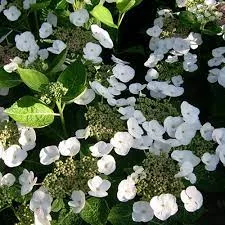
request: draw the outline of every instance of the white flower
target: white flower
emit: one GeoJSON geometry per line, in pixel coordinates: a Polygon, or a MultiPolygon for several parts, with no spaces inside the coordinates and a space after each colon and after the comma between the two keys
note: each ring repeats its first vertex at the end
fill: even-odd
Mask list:
{"type": "Polygon", "coordinates": [[[195,156],[192,152],[193,151],[185,150],[174,150],[171,155],[171,158],[177,161],[181,165],[185,162],[190,162],[193,166],[193,167],[197,166],[200,162],[201,161],[199,157],[195,156]]]}
{"type": "Polygon", "coordinates": [[[188,72],[193,72],[197,70],[198,68],[199,67],[195,64],[191,62],[185,61],[183,63],[183,69],[188,72]]]}
{"type": "Polygon", "coordinates": [[[171,79],[172,83],[177,87],[181,86],[184,82],[182,76],[178,75],[179,76],[173,76],[171,79]]]}
{"type": "Polygon", "coordinates": [[[133,83],[129,85],[129,91],[133,94],[140,94],[140,93],[146,86],[144,83],[143,85],[139,83],[133,83]]]}
{"type": "Polygon", "coordinates": [[[43,24],[42,22],[41,28],[39,30],[39,36],[42,38],[46,38],[50,36],[53,32],[52,25],[50,23],[46,22],[44,22],[43,24]]]}
{"type": "Polygon", "coordinates": [[[148,82],[152,81],[153,79],[157,79],[159,76],[159,74],[155,69],[151,68],[147,71],[146,77],[145,75],[145,80],[148,82]]]}
{"type": "Polygon", "coordinates": [[[77,139],[76,137],[72,137],[65,140],[61,141],[59,144],[58,148],[61,155],[66,156],[75,156],[80,150],[80,143],[77,139]]]}
{"type": "Polygon", "coordinates": [[[39,55],[41,60],[45,60],[49,57],[49,53],[47,49],[41,49],[38,51],[38,55],[39,55]]]}
{"type": "Polygon", "coordinates": [[[32,190],[34,185],[35,185],[37,181],[37,177],[34,177],[34,175],[33,171],[30,171],[30,172],[26,169],[24,169],[22,174],[19,177],[19,182],[22,186],[21,187],[21,195],[23,196],[27,194],[32,190]]]}
{"type": "Polygon", "coordinates": [[[187,161],[183,162],[180,166],[180,170],[177,174],[176,173],[174,177],[176,178],[180,177],[184,177],[187,176],[192,173],[194,168],[191,162],[187,161]]]}
{"type": "Polygon", "coordinates": [[[189,212],[193,212],[197,210],[202,206],[203,202],[203,197],[201,193],[197,190],[195,186],[190,186],[185,189],[187,190],[183,190],[180,195],[181,199],[184,204],[185,209],[189,212]]]}
{"type": "Polygon", "coordinates": [[[225,47],[219,47],[214,49],[213,48],[212,53],[213,57],[219,57],[223,56],[224,53],[225,55],[225,47]]]}
{"type": "Polygon", "coordinates": [[[214,129],[212,133],[212,139],[220,145],[221,144],[225,144],[225,128],[216,128],[218,129],[214,129]]]}
{"type": "Polygon", "coordinates": [[[89,14],[87,10],[83,8],[84,9],[80,9],[76,10],[70,14],[69,18],[71,23],[78,27],[83,26],[89,19],[89,14]]]}
{"type": "Polygon", "coordinates": [[[143,128],[147,131],[149,137],[150,136],[153,140],[157,140],[162,139],[162,137],[165,132],[165,130],[163,126],[159,124],[160,123],[156,120],[150,120],[152,121],[147,121],[142,124],[143,128]]]}
{"type": "Polygon", "coordinates": [[[177,52],[183,54],[187,54],[190,50],[190,45],[188,41],[181,38],[176,38],[174,42],[173,49],[177,52]]]}
{"type": "Polygon", "coordinates": [[[100,45],[90,42],[89,41],[83,49],[84,54],[83,57],[88,60],[92,61],[94,63],[98,63],[102,62],[102,58],[98,56],[100,55],[102,51],[102,47],[100,45]]]}
{"type": "Polygon", "coordinates": [[[176,0],[176,3],[179,8],[182,8],[186,6],[186,0],[176,0]]]}
{"type": "Polygon", "coordinates": [[[105,143],[104,141],[99,141],[99,142],[94,145],[95,146],[90,146],[89,148],[91,152],[92,156],[97,157],[101,157],[110,153],[113,148],[113,145],[109,143],[105,143]]]}
{"type": "Polygon", "coordinates": [[[97,81],[94,81],[89,83],[91,87],[97,94],[102,96],[107,99],[112,99],[113,97],[113,95],[109,92],[108,88],[107,88],[97,81]]]}
{"type": "Polygon", "coordinates": [[[84,129],[80,129],[75,132],[75,137],[76,135],[77,139],[84,139],[82,138],[87,139],[89,137],[90,133],[90,129],[91,128],[87,127],[84,129]]]}
{"type": "Polygon", "coordinates": [[[0,96],[7,96],[9,92],[9,88],[0,88],[0,96]]]}
{"type": "MultiPolygon", "coordinates": [[[[48,218],[50,211],[51,213],[51,204],[53,200],[53,199],[49,193],[43,188],[41,186],[41,188],[37,190],[33,193],[32,198],[31,198],[29,207],[36,215],[38,219],[42,220],[46,219],[47,216],[48,218]]],[[[40,224],[42,224],[41,222],[40,224]]]]}
{"type": "Polygon", "coordinates": [[[20,137],[18,141],[19,143],[22,147],[22,149],[28,151],[32,149],[36,146],[36,133],[34,129],[30,127],[23,127],[19,128],[20,133],[20,137]]]}
{"type": "Polygon", "coordinates": [[[113,43],[107,31],[106,31],[98,26],[99,25],[94,24],[92,26],[91,24],[91,29],[93,37],[98,40],[101,45],[106,48],[113,48],[113,43]]]}
{"type": "Polygon", "coordinates": [[[197,49],[199,45],[201,45],[203,43],[202,38],[200,33],[197,33],[191,32],[187,38],[188,42],[189,40],[190,46],[192,49],[197,49]]]}
{"type": "Polygon", "coordinates": [[[53,43],[52,47],[48,47],[47,49],[48,51],[53,53],[54,54],[59,54],[67,47],[66,45],[63,41],[59,40],[55,40],[53,43]]]}
{"type": "Polygon", "coordinates": [[[161,140],[153,141],[155,142],[151,145],[153,146],[150,146],[149,151],[150,152],[156,155],[161,155],[159,154],[164,153],[168,154],[171,148],[171,145],[166,141],[162,139],[161,140]]]}
{"type": "Polygon", "coordinates": [[[132,106],[129,106],[125,107],[120,107],[118,111],[118,112],[124,116],[120,117],[120,119],[125,120],[126,120],[133,116],[133,115],[135,111],[134,107],[132,106]]]}
{"type": "Polygon", "coordinates": [[[134,143],[132,147],[133,148],[142,150],[149,149],[149,148],[152,144],[153,143],[153,139],[147,135],[143,136],[142,137],[137,139],[137,138],[134,139],[134,143]]]}
{"type": "Polygon", "coordinates": [[[5,185],[9,187],[13,185],[15,183],[16,179],[14,175],[10,173],[8,173],[3,176],[2,175],[1,171],[0,174],[0,187],[5,185]]]}
{"type": "Polygon", "coordinates": [[[130,149],[133,145],[134,141],[133,137],[127,132],[118,132],[113,136],[115,137],[111,138],[110,142],[114,147],[115,152],[119,155],[125,156],[126,155],[127,155],[130,149]]]}
{"type": "Polygon", "coordinates": [[[4,10],[6,5],[7,5],[7,0],[2,0],[0,3],[0,13],[4,10]]]}
{"type": "Polygon", "coordinates": [[[128,119],[127,123],[128,131],[133,137],[137,138],[141,138],[141,137],[144,133],[142,129],[139,125],[137,120],[133,117],[132,117],[128,119]]]}
{"type": "Polygon", "coordinates": [[[159,37],[162,31],[162,30],[158,25],[154,25],[152,28],[148,28],[146,32],[149,36],[154,37],[159,37]]]}
{"type": "Polygon", "coordinates": [[[216,153],[219,157],[220,160],[223,164],[225,167],[225,144],[220,144],[216,149],[216,153]]]}
{"type": "Polygon", "coordinates": [[[89,180],[88,181],[88,185],[91,191],[88,192],[89,195],[96,197],[104,197],[108,195],[108,193],[107,192],[111,185],[110,181],[106,180],[104,180],[100,177],[99,176],[95,176],[95,177],[89,180]]]}
{"type": "Polygon", "coordinates": [[[30,8],[32,4],[36,4],[36,0],[24,0],[23,3],[23,9],[27,10],[28,9],[30,8]]]}
{"type": "Polygon", "coordinates": [[[213,5],[217,3],[217,1],[215,0],[206,0],[203,2],[207,5],[213,5]]]}
{"type": "Polygon", "coordinates": [[[182,124],[183,122],[183,121],[182,117],[177,117],[167,116],[169,117],[165,118],[164,123],[164,127],[166,130],[166,131],[170,137],[175,138],[175,134],[178,126],[182,124]]]}
{"type": "Polygon", "coordinates": [[[93,101],[95,97],[95,92],[91,89],[85,89],[80,95],[73,100],[74,102],[75,103],[79,105],[86,105],[93,101]]]}
{"type": "Polygon", "coordinates": [[[9,167],[16,167],[20,165],[27,156],[27,152],[24,150],[22,150],[20,146],[16,145],[11,145],[10,147],[6,149],[3,153],[2,158],[3,159],[5,164],[9,167]]]}
{"type": "Polygon", "coordinates": [[[76,0],[67,0],[65,1],[71,4],[74,4],[74,1],[76,0]]]}
{"type": "Polygon", "coordinates": [[[104,174],[107,175],[108,175],[114,172],[116,168],[116,162],[113,156],[109,155],[103,155],[103,156],[100,160],[99,159],[97,163],[98,169],[99,172],[104,174]]]}
{"type": "Polygon", "coordinates": [[[135,182],[130,178],[125,179],[127,180],[123,180],[119,183],[118,188],[117,196],[118,200],[122,202],[126,202],[134,198],[136,195],[137,189],[136,191],[135,182]]]}
{"type": "Polygon", "coordinates": [[[72,201],[69,201],[68,204],[72,209],[74,213],[77,213],[75,214],[82,212],[80,211],[84,208],[85,204],[85,193],[83,191],[79,190],[80,191],[73,191],[71,197],[72,201]]]}
{"type": "Polygon", "coordinates": [[[176,202],[176,197],[171,194],[162,194],[159,196],[155,196],[151,199],[150,204],[150,205],[154,212],[154,215],[159,219],[163,221],[167,219],[171,216],[175,214],[178,210],[178,206],[176,202]]]}
{"type": "Polygon", "coordinates": [[[208,122],[206,123],[201,127],[200,132],[202,137],[207,141],[211,141],[212,139],[212,134],[214,130],[214,127],[208,122]]]}
{"type": "Polygon", "coordinates": [[[157,55],[153,53],[151,53],[148,59],[144,64],[144,66],[151,68],[155,67],[157,64],[161,59],[157,57],[157,55]]]}
{"type": "Polygon", "coordinates": [[[120,82],[115,78],[117,77],[112,76],[111,75],[109,79],[107,79],[107,80],[111,86],[115,88],[115,89],[119,91],[123,91],[127,89],[127,87],[124,83],[120,82]]]}
{"type": "Polygon", "coordinates": [[[196,132],[196,128],[191,124],[185,122],[181,124],[177,127],[175,134],[175,138],[179,140],[183,145],[188,145],[195,136],[196,132]]]}
{"type": "Polygon", "coordinates": [[[19,34],[15,36],[15,40],[17,49],[20,49],[18,50],[26,52],[33,51],[37,50],[38,53],[39,48],[36,43],[34,35],[31,32],[27,31],[23,33],[22,32],[19,36],[19,34]]]}
{"type": "Polygon", "coordinates": [[[112,55],[111,59],[114,63],[119,64],[130,64],[128,63],[130,62],[124,61],[118,58],[113,55],[112,55]]]}
{"type": "Polygon", "coordinates": [[[38,210],[35,212],[34,213],[34,225],[51,225],[50,221],[53,219],[51,217],[49,213],[47,216],[43,215],[43,212],[38,210]]]}
{"type": "Polygon", "coordinates": [[[49,12],[47,18],[47,22],[53,26],[54,27],[58,26],[57,25],[57,16],[51,12],[49,12]]]}
{"type": "Polygon", "coordinates": [[[14,59],[10,60],[11,62],[8,64],[4,65],[4,67],[3,67],[6,72],[11,73],[14,71],[16,71],[18,69],[18,65],[22,63],[22,59],[16,56],[14,59]]]}
{"type": "Polygon", "coordinates": [[[118,65],[114,66],[112,71],[114,76],[121,81],[125,83],[126,83],[133,79],[135,75],[135,70],[131,67],[127,65],[120,64],[116,64],[118,65]]]}
{"type": "Polygon", "coordinates": [[[19,9],[15,6],[10,6],[9,9],[5,9],[3,12],[3,13],[7,18],[7,19],[11,21],[15,21],[18,20],[19,16],[20,18],[21,13],[19,9]]]}
{"type": "Polygon", "coordinates": [[[218,166],[219,160],[220,160],[218,155],[216,154],[211,154],[207,152],[206,153],[205,152],[201,158],[202,161],[205,165],[205,169],[208,171],[212,171],[216,170],[217,164],[218,166]]]}
{"type": "Polygon", "coordinates": [[[5,120],[8,121],[9,119],[8,115],[3,111],[6,110],[2,107],[0,107],[0,122],[5,120]]]}
{"type": "Polygon", "coordinates": [[[133,204],[133,208],[132,217],[133,221],[138,222],[148,222],[153,219],[154,215],[153,209],[151,207],[149,202],[145,201],[138,201],[133,204]]]}
{"type": "Polygon", "coordinates": [[[197,55],[195,54],[193,54],[189,52],[188,53],[184,55],[184,61],[186,61],[190,63],[196,63],[197,61],[197,55]]]}
{"type": "Polygon", "coordinates": [[[45,165],[49,165],[54,162],[60,158],[60,153],[58,148],[56,147],[58,146],[47,146],[49,147],[42,148],[39,155],[41,164],[45,165]]]}
{"type": "Polygon", "coordinates": [[[188,103],[189,102],[183,101],[181,105],[181,111],[184,121],[189,122],[187,123],[192,123],[197,122],[195,121],[199,119],[200,110],[197,108],[188,103]]]}

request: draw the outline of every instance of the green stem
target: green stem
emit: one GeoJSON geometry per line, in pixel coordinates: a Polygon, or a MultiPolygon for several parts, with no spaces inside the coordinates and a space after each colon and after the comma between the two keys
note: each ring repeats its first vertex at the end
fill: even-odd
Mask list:
{"type": "Polygon", "coordinates": [[[63,104],[62,106],[61,101],[57,101],[59,102],[56,102],[56,106],[57,105],[60,116],[62,126],[65,137],[69,136],[67,134],[67,132],[65,122],[63,114],[63,111],[65,107],[65,104],[63,104]]]}
{"type": "Polygon", "coordinates": [[[119,13],[118,21],[117,25],[119,29],[119,25],[120,26],[123,19],[125,15],[125,11],[124,13],[119,13]]]}

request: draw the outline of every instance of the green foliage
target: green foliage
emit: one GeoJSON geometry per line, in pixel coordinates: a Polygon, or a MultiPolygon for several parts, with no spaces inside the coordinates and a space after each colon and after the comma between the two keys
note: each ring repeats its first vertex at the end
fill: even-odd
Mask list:
{"type": "Polygon", "coordinates": [[[76,61],[75,62],[68,66],[66,70],[61,73],[58,79],[58,81],[62,83],[64,87],[68,89],[68,90],[67,94],[63,97],[63,101],[69,101],[73,99],[83,92],[85,88],[86,80],[86,74],[84,65],[80,62],[76,61]]]}
{"type": "Polygon", "coordinates": [[[26,69],[18,68],[18,70],[17,70],[22,80],[27,86],[33,90],[40,92],[41,92],[41,87],[44,85],[48,84],[49,80],[48,79],[45,75],[38,71],[30,69],[26,69]]]}
{"type": "Polygon", "coordinates": [[[67,48],[65,49],[58,55],[57,55],[50,61],[48,70],[47,71],[50,75],[51,73],[53,74],[60,71],[62,66],[66,59],[68,49],[67,51],[67,48]]]}
{"type": "Polygon", "coordinates": [[[54,200],[52,204],[52,208],[51,211],[54,212],[58,212],[65,207],[65,206],[64,202],[62,198],[58,198],[54,200]]]}
{"type": "Polygon", "coordinates": [[[17,122],[26,126],[37,128],[47,126],[53,122],[54,120],[54,114],[53,110],[48,107],[40,102],[39,100],[33,97],[29,96],[25,96],[21,98],[10,107],[5,110],[6,113],[17,122]]]}
{"type": "Polygon", "coordinates": [[[120,203],[112,207],[108,216],[108,221],[113,225],[124,225],[124,224],[128,225],[132,225],[136,224],[132,219],[132,204],[130,203],[120,203]]]}
{"type": "Polygon", "coordinates": [[[107,221],[107,218],[109,213],[109,209],[106,201],[103,199],[91,197],[92,198],[87,199],[85,205],[84,209],[81,211],[80,215],[82,219],[86,222],[91,225],[105,225],[107,221]]]}
{"type": "Polygon", "coordinates": [[[0,68],[0,88],[11,88],[16,86],[20,84],[21,83],[21,79],[19,77],[16,73],[8,73],[2,68],[0,68]]]}
{"type": "Polygon", "coordinates": [[[125,13],[127,12],[134,7],[140,4],[143,0],[117,0],[116,3],[117,9],[118,9],[120,13],[125,13]]]}
{"type": "Polygon", "coordinates": [[[110,11],[105,7],[103,5],[99,4],[100,5],[95,6],[91,12],[92,16],[99,20],[100,21],[108,26],[115,28],[118,28],[117,25],[114,24],[112,15],[110,11]]]}
{"type": "Polygon", "coordinates": [[[200,25],[197,20],[196,16],[192,13],[188,11],[183,11],[179,13],[179,19],[181,26],[184,26],[190,29],[195,28],[193,29],[200,28],[200,25]]]}

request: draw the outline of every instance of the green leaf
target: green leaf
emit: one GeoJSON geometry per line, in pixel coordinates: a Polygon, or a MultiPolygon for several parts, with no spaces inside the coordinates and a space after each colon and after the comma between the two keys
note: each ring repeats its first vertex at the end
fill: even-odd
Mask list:
{"type": "Polygon", "coordinates": [[[59,212],[62,208],[66,207],[65,206],[63,199],[59,198],[61,199],[55,199],[52,204],[52,208],[51,211],[54,212],[59,212]]]}
{"type": "Polygon", "coordinates": [[[214,22],[210,22],[205,25],[203,30],[202,31],[203,33],[208,35],[213,36],[221,32],[222,30],[222,28],[215,23],[214,22]]]}
{"type": "Polygon", "coordinates": [[[42,88],[44,84],[45,85],[49,83],[49,81],[47,77],[45,75],[38,71],[30,69],[26,69],[18,68],[18,73],[19,73],[22,80],[28,87],[36,91],[41,92],[41,86],[42,88]]]}
{"type": "Polygon", "coordinates": [[[117,25],[114,24],[113,18],[111,13],[107,8],[100,4],[96,6],[95,6],[91,12],[92,16],[94,17],[103,23],[109,26],[114,28],[118,28],[117,25]]]}
{"type": "Polygon", "coordinates": [[[136,1],[134,0],[117,0],[116,3],[117,9],[121,12],[119,13],[124,13],[128,11],[135,5],[136,1]]]}
{"type": "Polygon", "coordinates": [[[0,88],[10,88],[14,87],[18,85],[22,82],[18,75],[15,73],[8,73],[2,68],[0,68],[0,88]]]}
{"type": "Polygon", "coordinates": [[[187,11],[182,11],[184,12],[180,12],[179,16],[179,20],[182,26],[184,26],[191,29],[192,28],[199,28],[200,26],[200,25],[197,20],[196,16],[192,13],[187,11]]]}
{"type": "Polygon", "coordinates": [[[45,1],[39,2],[35,4],[31,4],[31,10],[41,10],[46,8],[50,5],[51,1],[49,0],[50,1],[45,1]]]}
{"type": "Polygon", "coordinates": [[[58,81],[62,83],[64,87],[66,87],[68,90],[67,94],[63,97],[63,101],[69,101],[73,99],[83,92],[85,88],[86,81],[86,77],[85,66],[80,62],[79,62],[76,61],[69,66],[68,66],[66,70],[61,73],[58,79],[58,81]]]}
{"type": "Polygon", "coordinates": [[[133,225],[135,224],[132,219],[132,204],[126,203],[120,203],[116,205],[110,210],[110,212],[108,216],[108,221],[113,225],[133,225]]]}
{"type": "Polygon", "coordinates": [[[55,73],[60,71],[62,66],[66,59],[67,51],[67,49],[64,49],[59,55],[55,56],[51,62],[49,64],[49,68],[47,72],[50,73],[55,73]]]}
{"type": "Polygon", "coordinates": [[[80,215],[83,220],[89,224],[94,225],[105,225],[107,221],[107,218],[109,213],[109,209],[107,204],[105,200],[103,199],[97,198],[91,197],[93,198],[90,198],[86,201],[84,209],[81,211],[80,215]]]}
{"type": "Polygon", "coordinates": [[[54,114],[53,110],[48,107],[40,102],[39,100],[33,97],[29,96],[24,96],[16,102],[9,108],[8,108],[4,111],[13,119],[17,122],[23,125],[36,128],[39,128],[47,126],[53,122],[54,120],[54,114]]]}

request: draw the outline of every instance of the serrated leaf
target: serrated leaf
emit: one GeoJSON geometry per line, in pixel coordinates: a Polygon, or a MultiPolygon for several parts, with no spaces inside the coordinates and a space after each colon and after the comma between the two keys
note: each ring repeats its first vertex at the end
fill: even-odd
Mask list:
{"type": "Polygon", "coordinates": [[[117,0],[116,3],[116,5],[119,11],[122,13],[129,11],[135,4],[137,2],[134,0],[117,0]]]}
{"type": "Polygon", "coordinates": [[[62,83],[64,87],[66,87],[68,90],[67,94],[63,97],[63,101],[69,101],[73,99],[83,92],[85,88],[86,81],[86,77],[85,66],[80,62],[79,62],[76,61],[69,66],[68,66],[66,70],[61,73],[58,79],[58,81],[62,83]]]}
{"type": "Polygon", "coordinates": [[[8,73],[2,68],[0,68],[0,88],[10,88],[14,87],[18,85],[22,82],[19,76],[15,73],[8,73]]]}
{"type": "Polygon", "coordinates": [[[56,199],[53,201],[51,211],[54,212],[59,212],[62,208],[66,207],[65,206],[63,199],[59,198],[61,199],[56,199]]]}
{"type": "Polygon", "coordinates": [[[94,17],[103,23],[109,26],[114,28],[118,28],[116,24],[114,24],[113,18],[111,13],[107,8],[100,4],[96,6],[95,6],[91,12],[92,16],[94,17]]]}
{"type": "Polygon", "coordinates": [[[55,73],[60,71],[63,64],[65,62],[67,53],[67,49],[64,49],[60,54],[55,56],[51,62],[49,64],[49,68],[47,72],[50,73],[55,73]]]}
{"type": "Polygon", "coordinates": [[[110,211],[110,212],[108,216],[108,221],[113,225],[125,225],[123,224],[130,225],[135,225],[135,224],[132,219],[132,205],[128,203],[122,203],[115,205],[110,211]]]}
{"type": "Polygon", "coordinates": [[[26,69],[18,68],[18,70],[17,70],[22,80],[27,86],[33,90],[40,92],[41,92],[41,88],[43,88],[43,86],[49,83],[49,81],[47,77],[45,75],[38,71],[30,69],[26,69]]]}
{"type": "Polygon", "coordinates": [[[54,120],[54,113],[52,109],[42,103],[37,99],[31,96],[24,96],[16,102],[9,108],[8,108],[4,111],[13,119],[17,122],[23,125],[36,128],[39,128],[47,126],[53,122],[54,120]]]}
{"type": "Polygon", "coordinates": [[[91,197],[93,198],[90,198],[86,201],[84,209],[81,211],[80,215],[82,219],[86,222],[91,225],[105,225],[107,221],[107,218],[109,213],[109,209],[107,204],[105,200],[103,199],[97,198],[91,197]]]}

